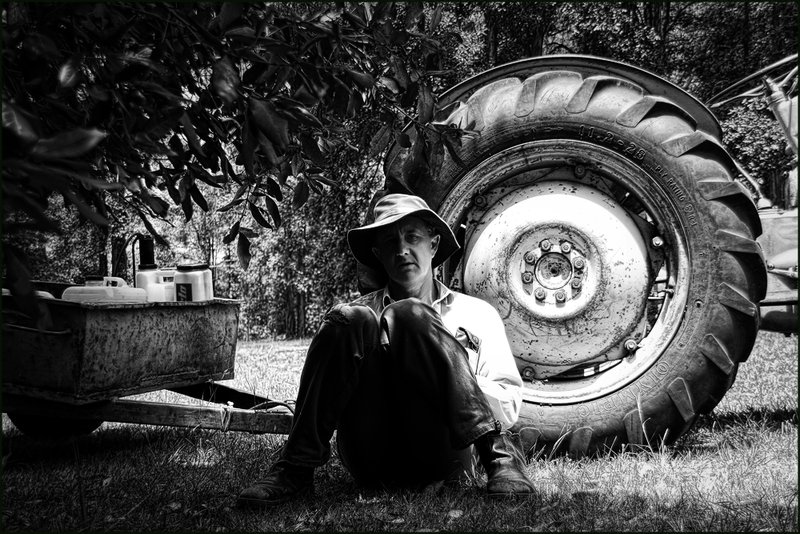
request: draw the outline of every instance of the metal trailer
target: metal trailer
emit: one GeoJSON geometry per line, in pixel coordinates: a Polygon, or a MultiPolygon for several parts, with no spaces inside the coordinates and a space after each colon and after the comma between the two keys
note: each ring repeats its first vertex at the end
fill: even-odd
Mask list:
{"type": "Polygon", "coordinates": [[[66,284],[38,283],[36,287],[55,295],[56,299],[42,298],[39,303],[45,313],[46,323],[37,325],[17,310],[12,296],[3,296],[3,336],[2,409],[23,433],[36,437],[61,437],[90,433],[105,421],[264,433],[288,433],[292,419],[291,410],[286,404],[228,386],[221,382],[234,377],[235,356],[240,305],[238,301],[225,299],[202,302],[176,302],[129,304],[79,303],[59,300],[66,284]],[[127,397],[158,390],[166,390],[211,402],[204,405],[145,401],[127,397]]]}

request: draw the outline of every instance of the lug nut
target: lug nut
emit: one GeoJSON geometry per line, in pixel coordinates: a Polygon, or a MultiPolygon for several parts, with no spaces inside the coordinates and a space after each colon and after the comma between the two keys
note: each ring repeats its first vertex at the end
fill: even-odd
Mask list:
{"type": "Polygon", "coordinates": [[[583,177],[586,173],[586,169],[585,167],[581,165],[577,165],[574,170],[574,173],[576,177],[583,177]]]}
{"type": "Polygon", "coordinates": [[[581,257],[578,257],[574,258],[572,263],[573,263],[574,268],[578,270],[582,270],[585,266],[585,260],[581,257]]]}
{"type": "Polygon", "coordinates": [[[627,351],[632,353],[636,350],[638,346],[637,342],[633,339],[629,339],[625,341],[624,346],[627,351]]]}
{"type": "Polygon", "coordinates": [[[532,282],[533,280],[533,274],[529,271],[524,271],[522,274],[522,279],[523,283],[528,284],[532,282]]]}
{"type": "Polygon", "coordinates": [[[525,253],[524,257],[524,261],[529,264],[534,264],[535,262],[535,255],[530,251],[529,251],[525,253]]]}
{"type": "Polygon", "coordinates": [[[474,205],[480,208],[485,207],[487,204],[487,200],[485,196],[480,194],[478,194],[473,197],[473,201],[474,205]]]}
{"type": "Polygon", "coordinates": [[[582,281],[580,278],[576,277],[572,279],[571,284],[572,288],[577,289],[579,289],[582,285],[582,281]]]}
{"type": "Polygon", "coordinates": [[[551,242],[547,239],[543,239],[540,243],[540,248],[544,251],[549,251],[551,247],[551,242]]]}
{"type": "Polygon", "coordinates": [[[559,289],[555,294],[556,301],[559,302],[564,302],[566,299],[566,294],[563,290],[559,289]]]}
{"type": "Polygon", "coordinates": [[[664,244],[664,243],[663,239],[659,236],[654,236],[656,237],[653,237],[651,242],[653,247],[656,248],[661,248],[664,244]]]}
{"type": "Polygon", "coordinates": [[[569,253],[572,249],[572,247],[571,243],[565,241],[560,244],[561,251],[565,254],[569,253]]]}
{"type": "Polygon", "coordinates": [[[534,376],[534,371],[532,367],[525,367],[522,371],[522,378],[529,381],[533,380],[534,376]]]}
{"type": "Polygon", "coordinates": [[[540,287],[539,287],[535,289],[534,294],[535,298],[540,301],[544,300],[546,296],[546,293],[544,289],[540,287]]]}

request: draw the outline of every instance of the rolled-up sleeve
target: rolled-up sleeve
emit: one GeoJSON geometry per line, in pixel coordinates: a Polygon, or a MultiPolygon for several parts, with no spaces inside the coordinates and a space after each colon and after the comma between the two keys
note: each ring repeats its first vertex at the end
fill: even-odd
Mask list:
{"type": "Polygon", "coordinates": [[[450,330],[455,330],[459,327],[466,329],[480,340],[480,352],[469,351],[470,361],[480,387],[487,399],[495,416],[505,428],[511,427],[518,419],[522,404],[522,380],[513,357],[502,320],[494,307],[483,300],[457,293],[448,311],[443,314],[443,320],[450,330]]]}

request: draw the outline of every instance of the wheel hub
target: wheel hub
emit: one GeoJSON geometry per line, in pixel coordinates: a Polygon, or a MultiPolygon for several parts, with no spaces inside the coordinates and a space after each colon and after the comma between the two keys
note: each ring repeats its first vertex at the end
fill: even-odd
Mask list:
{"type": "Polygon", "coordinates": [[[510,191],[488,192],[486,209],[473,209],[474,230],[466,236],[464,282],[467,292],[496,303],[501,312],[506,314],[506,329],[515,355],[526,363],[523,370],[532,378],[543,379],[584,364],[618,359],[627,354],[623,344],[641,324],[649,286],[648,262],[646,244],[632,219],[615,200],[596,189],[580,183],[549,181],[524,186],[510,191]]]}

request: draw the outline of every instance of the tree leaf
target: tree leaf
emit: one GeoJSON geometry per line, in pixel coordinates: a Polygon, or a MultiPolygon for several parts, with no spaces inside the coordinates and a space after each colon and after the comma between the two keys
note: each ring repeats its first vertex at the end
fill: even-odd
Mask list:
{"type": "MultiPolygon", "coordinates": [[[[230,228],[228,233],[223,239],[223,244],[229,244],[235,239],[238,234],[240,225],[240,221],[236,221],[230,228]]],[[[241,201],[245,201],[242,198],[241,201]]]]}
{"type": "Polygon", "coordinates": [[[279,201],[283,201],[283,193],[280,186],[276,180],[270,176],[267,176],[267,193],[274,198],[279,201]]]}
{"type": "Polygon", "coordinates": [[[378,80],[379,84],[385,87],[395,94],[399,94],[401,88],[399,82],[393,78],[385,76],[381,76],[378,80]]]}
{"type": "Polygon", "coordinates": [[[380,128],[373,138],[370,144],[369,155],[374,157],[383,151],[391,141],[392,125],[387,123],[380,128]]]}
{"type": "Polygon", "coordinates": [[[108,135],[97,129],[87,129],[80,128],[61,133],[49,138],[41,139],[34,145],[31,153],[44,159],[50,159],[67,158],[80,156],[90,151],[101,141],[108,135]]]}
{"type": "Polygon", "coordinates": [[[301,134],[299,137],[304,155],[308,157],[315,165],[326,166],[327,162],[324,156],[320,150],[316,139],[309,135],[301,134]]]}
{"type": "Polygon", "coordinates": [[[443,7],[441,4],[437,4],[431,16],[430,21],[428,25],[427,31],[429,35],[436,31],[441,21],[442,17],[442,13],[443,7]]]}
{"type": "Polygon", "coordinates": [[[252,96],[249,100],[249,106],[250,114],[255,124],[280,151],[284,151],[289,143],[288,126],[288,122],[276,112],[272,104],[256,98],[252,96]]]}
{"type": "Polygon", "coordinates": [[[390,65],[395,78],[402,89],[406,89],[411,83],[411,81],[404,62],[403,59],[396,55],[392,55],[389,60],[390,65]]]}
{"type": "Polygon", "coordinates": [[[21,110],[11,103],[3,101],[2,110],[2,121],[3,127],[9,130],[15,135],[21,139],[27,144],[34,144],[39,138],[30,123],[21,110]]]}
{"type": "Polygon", "coordinates": [[[279,159],[272,143],[260,130],[257,133],[258,140],[258,144],[260,148],[262,153],[271,167],[276,167],[279,163],[279,159]]]}
{"type": "Polygon", "coordinates": [[[275,223],[275,227],[278,228],[281,226],[281,218],[279,210],[277,205],[275,201],[271,197],[267,196],[264,199],[266,207],[270,215],[275,223]]]}
{"type": "Polygon", "coordinates": [[[293,199],[292,204],[295,209],[298,209],[303,206],[308,199],[309,195],[309,187],[305,180],[301,180],[295,185],[293,199]]]}
{"type": "Polygon", "coordinates": [[[179,119],[190,146],[199,156],[205,158],[206,155],[204,151],[199,138],[188,114],[184,112],[179,119]]]}
{"type": "Polygon", "coordinates": [[[204,212],[208,212],[209,210],[208,204],[196,184],[193,184],[188,190],[191,197],[194,201],[204,212]]]}
{"type": "Polygon", "coordinates": [[[59,84],[64,88],[70,88],[76,86],[80,79],[80,73],[79,66],[75,60],[69,60],[60,67],[58,75],[59,84]]]}
{"type": "Polygon", "coordinates": [[[136,211],[143,222],[148,231],[154,238],[157,243],[164,246],[168,246],[168,243],[165,238],[158,233],[155,228],[150,221],[146,214],[141,211],[142,210],[137,209],[136,211]]]}
{"type": "Polygon", "coordinates": [[[250,212],[254,220],[260,225],[265,228],[273,229],[272,225],[268,222],[261,209],[256,203],[249,199],[248,205],[250,212]]]}
{"type": "Polygon", "coordinates": [[[418,98],[417,109],[417,120],[423,124],[427,124],[433,117],[434,103],[433,96],[429,87],[425,84],[421,84],[418,98]]]}
{"type": "Polygon", "coordinates": [[[218,23],[221,31],[224,33],[231,25],[233,23],[239,19],[242,13],[243,7],[240,3],[226,2],[222,6],[218,18],[218,23]]]}
{"type": "Polygon", "coordinates": [[[246,174],[250,177],[255,177],[254,163],[256,144],[256,137],[253,131],[253,126],[250,122],[249,118],[246,117],[242,133],[242,148],[240,152],[242,163],[245,169],[246,174]]]}
{"type": "Polygon", "coordinates": [[[350,69],[345,69],[346,71],[356,84],[365,89],[369,89],[374,85],[375,81],[372,75],[350,69]]]}
{"type": "Polygon", "coordinates": [[[165,201],[159,197],[151,195],[142,190],[144,194],[142,195],[147,205],[158,215],[162,217],[166,217],[168,213],[169,208],[169,204],[165,201]]]}
{"type": "Polygon", "coordinates": [[[181,202],[181,206],[185,216],[185,222],[190,221],[193,215],[193,207],[194,205],[191,198],[191,195],[186,195],[181,202]]]}
{"type": "Polygon", "coordinates": [[[230,29],[224,33],[226,37],[239,39],[240,41],[247,42],[251,41],[256,39],[256,34],[255,30],[251,27],[247,26],[241,26],[230,29]]]}
{"type": "Polygon", "coordinates": [[[69,188],[64,188],[62,193],[70,202],[76,206],[81,215],[82,215],[87,219],[103,227],[109,226],[109,221],[102,215],[93,209],[81,199],[69,188]]]}
{"type": "Polygon", "coordinates": [[[234,207],[239,205],[246,200],[243,198],[235,198],[221,207],[216,209],[217,212],[224,212],[228,211],[234,207]]]}
{"type": "Polygon", "coordinates": [[[211,82],[211,88],[215,94],[228,104],[232,104],[238,97],[238,88],[240,84],[239,74],[228,57],[224,57],[215,63],[212,71],[211,82]]]}
{"type": "Polygon", "coordinates": [[[250,245],[250,241],[243,233],[239,233],[237,244],[237,254],[241,268],[244,270],[248,269],[251,260],[250,245]]]}
{"type": "Polygon", "coordinates": [[[404,25],[406,29],[410,29],[416,24],[423,12],[423,7],[421,2],[410,2],[406,4],[406,13],[404,25]]]}
{"type": "Polygon", "coordinates": [[[241,234],[251,239],[257,238],[258,237],[258,233],[247,227],[240,227],[239,232],[241,234]]]}
{"type": "Polygon", "coordinates": [[[303,123],[309,126],[319,128],[323,128],[324,126],[322,122],[313,114],[309,111],[303,107],[296,106],[289,110],[292,115],[298,120],[303,123]]]}

